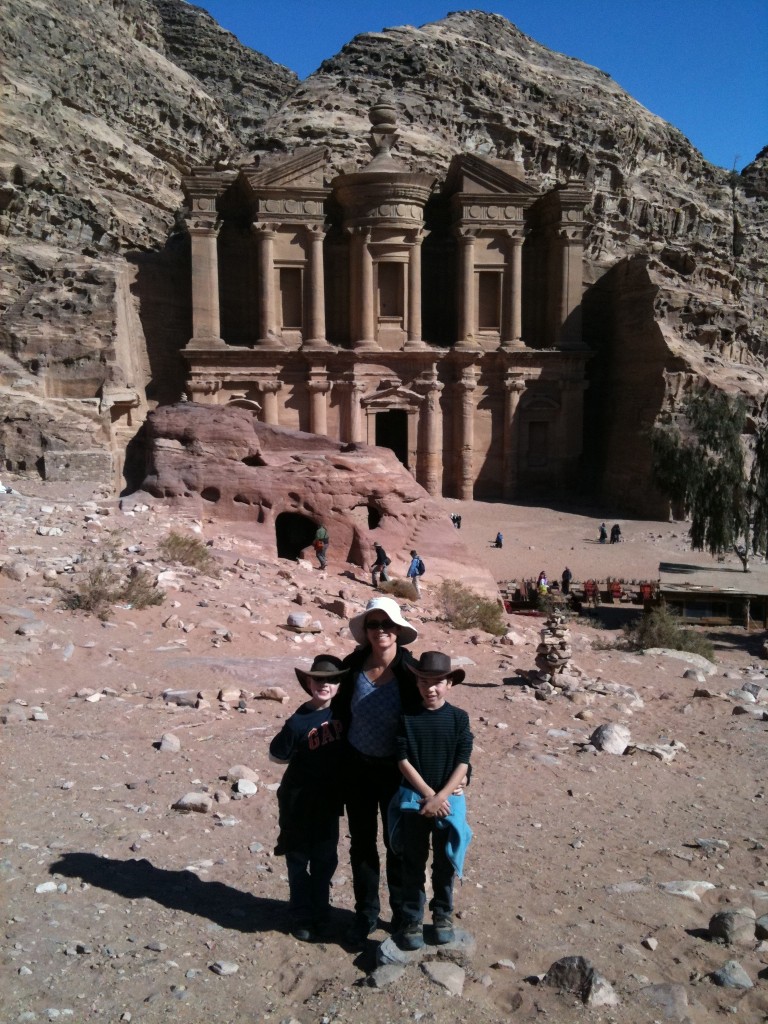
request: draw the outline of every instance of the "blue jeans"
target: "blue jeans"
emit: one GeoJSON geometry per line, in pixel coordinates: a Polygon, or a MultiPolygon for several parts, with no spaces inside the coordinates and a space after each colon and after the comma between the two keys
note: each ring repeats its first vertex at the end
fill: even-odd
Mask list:
{"type": "Polygon", "coordinates": [[[285,853],[289,883],[290,899],[289,904],[293,922],[302,924],[327,922],[330,912],[330,884],[338,864],[338,817],[335,822],[335,835],[325,832],[326,837],[319,841],[310,839],[285,853]]]}
{"type": "Polygon", "coordinates": [[[400,833],[402,844],[402,887],[403,899],[402,910],[404,922],[422,922],[426,900],[425,893],[426,865],[432,840],[432,880],[433,896],[429,906],[433,914],[451,916],[453,909],[453,892],[454,868],[446,853],[446,846],[451,829],[438,827],[437,819],[426,817],[414,812],[401,814],[400,833]]]}

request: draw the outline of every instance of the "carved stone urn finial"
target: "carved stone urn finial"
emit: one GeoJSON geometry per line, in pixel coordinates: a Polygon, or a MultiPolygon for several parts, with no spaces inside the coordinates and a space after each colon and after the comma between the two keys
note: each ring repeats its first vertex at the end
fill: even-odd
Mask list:
{"type": "Polygon", "coordinates": [[[370,145],[374,158],[389,156],[397,137],[397,113],[395,105],[387,95],[381,95],[371,108],[368,116],[372,125],[370,145]]]}

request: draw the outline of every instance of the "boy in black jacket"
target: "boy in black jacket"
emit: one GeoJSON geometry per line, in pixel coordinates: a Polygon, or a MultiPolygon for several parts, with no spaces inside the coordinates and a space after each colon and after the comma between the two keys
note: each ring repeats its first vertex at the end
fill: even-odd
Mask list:
{"type": "Polygon", "coordinates": [[[340,776],[343,726],[331,707],[331,701],[347,671],[337,657],[319,654],[308,672],[295,667],[297,679],[311,698],[289,717],[270,745],[270,760],[288,765],[278,791],[279,821],[280,830],[275,855],[285,855],[289,881],[292,934],[304,942],[328,933],[330,912],[330,883],[338,863],[339,818],[343,811],[340,776]]]}
{"type": "Polygon", "coordinates": [[[452,670],[450,658],[439,652],[425,652],[413,668],[422,700],[421,708],[404,710],[397,738],[398,764],[405,783],[394,799],[391,813],[395,820],[391,835],[397,830],[397,849],[402,858],[403,926],[397,941],[405,950],[415,950],[423,945],[423,917],[425,901],[425,873],[431,840],[433,857],[432,868],[433,897],[431,901],[434,941],[440,945],[454,939],[452,920],[454,875],[461,874],[464,854],[471,835],[466,819],[463,794],[453,794],[460,788],[468,772],[473,740],[466,712],[448,703],[444,697],[452,684],[462,682],[466,673],[460,669],[452,670]]]}

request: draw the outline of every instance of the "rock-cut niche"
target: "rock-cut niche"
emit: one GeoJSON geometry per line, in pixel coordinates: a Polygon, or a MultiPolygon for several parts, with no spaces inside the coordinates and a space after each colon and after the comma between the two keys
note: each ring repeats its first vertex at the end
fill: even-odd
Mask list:
{"type": "Polygon", "coordinates": [[[318,528],[318,524],[310,518],[302,514],[294,512],[283,512],[278,515],[275,523],[277,554],[280,558],[296,559],[302,556],[303,550],[312,544],[316,532],[318,528]]]}

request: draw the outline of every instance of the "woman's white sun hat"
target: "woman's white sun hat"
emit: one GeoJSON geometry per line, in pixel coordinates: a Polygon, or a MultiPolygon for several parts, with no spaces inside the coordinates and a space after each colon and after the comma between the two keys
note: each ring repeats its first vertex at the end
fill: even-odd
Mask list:
{"type": "Polygon", "coordinates": [[[367,616],[375,610],[384,613],[392,623],[400,627],[397,638],[400,645],[408,645],[418,638],[418,631],[404,618],[396,601],[388,597],[377,597],[370,600],[363,611],[352,618],[349,623],[350,630],[357,643],[362,646],[367,643],[365,624],[367,616]]]}

